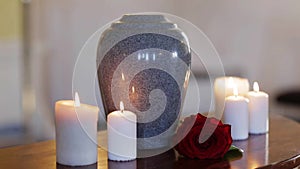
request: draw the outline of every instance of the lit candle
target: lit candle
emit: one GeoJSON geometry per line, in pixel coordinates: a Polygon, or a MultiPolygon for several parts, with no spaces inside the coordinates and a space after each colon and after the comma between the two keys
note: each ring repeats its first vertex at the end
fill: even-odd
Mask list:
{"type": "Polygon", "coordinates": [[[137,148],[137,137],[136,139],[137,131],[137,118],[135,114],[129,111],[125,111],[124,108],[123,102],[121,100],[120,105],[120,111],[115,111],[108,114],[107,118],[107,122],[108,144],[108,158],[109,160],[118,161],[127,161],[136,159],[137,148]]]}
{"type": "Polygon", "coordinates": [[[254,82],[253,86],[253,90],[255,91],[250,91],[247,96],[249,100],[249,132],[253,134],[259,134],[268,132],[269,126],[269,112],[268,108],[269,104],[268,96],[269,95],[264,92],[259,91],[259,86],[257,82],[254,82]]]}
{"type": "Polygon", "coordinates": [[[238,90],[235,86],[234,88],[234,94],[235,95],[226,97],[225,102],[224,119],[224,123],[232,125],[231,126],[231,135],[233,140],[243,140],[248,138],[249,129],[249,125],[248,118],[249,120],[248,113],[248,101],[245,97],[241,96],[238,95],[238,90]]]}
{"type": "Polygon", "coordinates": [[[75,96],[75,100],[61,100],[56,102],[55,107],[56,134],[56,158],[57,162],[64,165],[75,166],[80,166],[93,164],[97,162],[97,127],[98,111],[99,111],[98,107],[93,106],[85,104],[81,104],[79,98],[78,94],[76,92],[75,96]]]}
{"type": "Polygon", "coordinates": [[[228,95],[229,96],[233,95],[233,87],[236,86],[239,92],[239,95],[244,96],[246,96],[249,91],[249,84],[248,79],[236,77],[218,77],[220,78],[216,78],[214,84],[214,90],[215,108],[216,117],[220,119],[222,114],[224,111],[224,107],[225,99],[228,95]]]}

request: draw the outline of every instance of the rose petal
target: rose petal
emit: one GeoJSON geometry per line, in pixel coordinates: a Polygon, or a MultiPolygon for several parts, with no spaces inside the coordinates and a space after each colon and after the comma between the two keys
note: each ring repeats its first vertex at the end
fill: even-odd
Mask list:
{"type": "Polygon", "coordinates": [[[208,118],[198,113],[197,116],[192,115],[192,116],[186,118],[182,124],[177,131],[177,135],[181,136],[185,131],[189,133],[174,147],[178,152],[183,155],[190,158],[207,159],[215,159],[223,157],[230,147],[232,143],[231,132],[231,125],[224,124],[220,121],[214,118],[208,118]],[[207,125],[210,125],[206,128],[211,129],[215,128],[213,134],[203,143],[199,144],[199,137],[204,125],[207,119],[208,121],[207,125]],[[193,120],[196,120],[193,126],[189,132],[188,131],[190,125],[193,120]]]}

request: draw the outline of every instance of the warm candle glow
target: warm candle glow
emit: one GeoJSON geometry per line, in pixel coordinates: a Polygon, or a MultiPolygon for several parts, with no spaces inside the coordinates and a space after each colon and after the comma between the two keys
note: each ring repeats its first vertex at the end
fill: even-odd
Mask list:
{"type": "Polygon", "coordinates": [[[248,92],[249,106],[249,133],[254,134],[260,134],[268,132],[269,128],[269,103],[268,94],[262,91],[260,91],[259,87],[258,82],[254,82],[253,85],[253,91],[248,92]]]}
{"type": "Polygon", "coordinates": [[[253,90],[256,92],[259,92],[259,86],[257,82],[254,82],[253,86],[253,90]]]}
{"type": "Polygon", "coordinates": [[[121,75],[122,80],[125,81],[125,77],[123,73],[121,75]]]}
{"type": "Polygon", "coordinates": [[[75,92],[74,105],[76,107],[80,107],[80,101],[79,97],[78,92],[75,92]]]}
{"type": "Polygon", "coordinates": [[[56,142],[56,162],[64,165],[73,166],[79,166],[93,164],[97,162],[97,144],[95,144],[93,140],[97,138],[97,122],[99,109],[95,106],[84,104],[81,105],[78,93],[74,91],[72,100],[60,100],[55,103],[55,120],[56,142]],[[86,154],[82,159],[81,156],[75,156],[73,155],[80,153],[86,154]],[[91,141],[81,141],[87,139],[87,135],[91,141]],[[78,132],[78,129],[83,129],[83,132],[78,132]],[[77,149],[76,146],[80,145],[81,148],[77,149]]]}
{"type": "Polygon", "coordinates": [[[189,80],[190,74],[190,70],[187,70],[185,77],[184,86],[185,89],[186,87],[187,89],[189,80]]]}
{"type": "Polygon", "coordinates": [[[229,88],[233,88],[237,85],[235,85],[232,77],[229,77],[228,82],[228,86],[229,88]]]}
{"type": "Polygon", "coordinates": [[[128,110],[124,111],[124,105],[123,101],[120,101],[120,110],[114,111],[108,114],[107,119],[107,148],[108,154],[107,152],[108,158],[109,160],[118,161],[127,161],[132,160],[136,158],[137,148],[137,118],[136,114],[128,110]]]}
{"type": "Polygon", "coordinates": [[[132,93],[136,92],[135,91],[135,89],[133,85],[132,87],[132,93]]]}
{"type": "Polygon", "coordinates": [[[233,90],[233,92],[234,96],[238,96],[238,89],[236,85],[234,85],[233,90]]]}
{"type": "Polygon", "coordinates": [[[121,100],[120,105],[120,109],[122,113],[124,110],[124,104],[121,100]]]}

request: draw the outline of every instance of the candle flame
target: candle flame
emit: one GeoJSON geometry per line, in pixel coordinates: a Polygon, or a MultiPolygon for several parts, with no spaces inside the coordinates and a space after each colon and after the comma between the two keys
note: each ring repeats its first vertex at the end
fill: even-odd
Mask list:
{"type": "Polygon", "coordinates": [[[78,93],[79,92],[75,92],[74,105],[76,107],[80,107],[80,99],[78,93]]]}
{"type": "Polygon", "coordinates": [[[233,90],[233,92],[234,96],[238,96],[238,89],[236,85],[234,85],[233,90]]]}
{"type": "Polygon", "coordinates": [[[132,93],[135,93],[135,89],[133,85],[132,88],[132,93]]]}
{"type": "Polygon", "coordinates": [[[229,77],[228,82],[229,83],[227,83],[229,88],[234,88],[235,86],[234,82],[233,77],[229,77]]]}
{"type": "Polygon", "coordinates": [[[125,77],[123,73],[121,75],[122,80],[125,81],[125,77]]]}
{"type": "Polygon", "coordinates": [[[189,80],[190,74],[190,70],[191,69],[187,70],[185,77],[184,86],[185,89],[186,87],[187,89],[189,80]]]}
{"type": "Polygon", "coordinates": [[[259,92],[259,87],[258,82],[254,82],[253,86],[253,90],[256,92],[259,92]]]}
{"type": "Polygon", "coordinates": [[[120,109],[122,113],[124,110],[124,105],[123,101],[120,101],[120,109]]]}

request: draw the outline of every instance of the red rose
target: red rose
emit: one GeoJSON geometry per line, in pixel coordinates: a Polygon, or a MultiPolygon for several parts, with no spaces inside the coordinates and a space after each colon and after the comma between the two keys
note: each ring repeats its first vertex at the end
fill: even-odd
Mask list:
{"type": "Polygon", "coordinates": [[[183,155],[190,158],[207,159],[215,159],[222,158],[229,149],[232,143],[231,132],[231,126],[224,124],[220,121],[214,118],[208,118],[198,113],[197,115],[193,115],[189,117],[185,118],[182,124],[178,129],[177,134],[177,138],[181,138],[182,134],[189,133],[174,147],[178,152],[183,155]],[[205,142],[201,143],[199,141],[199,137],[205,123],[207,129],[215,129],[209,138],[205,142]],[[192,121],[194,124],[188,133],[187,131],[192,121]]]}

